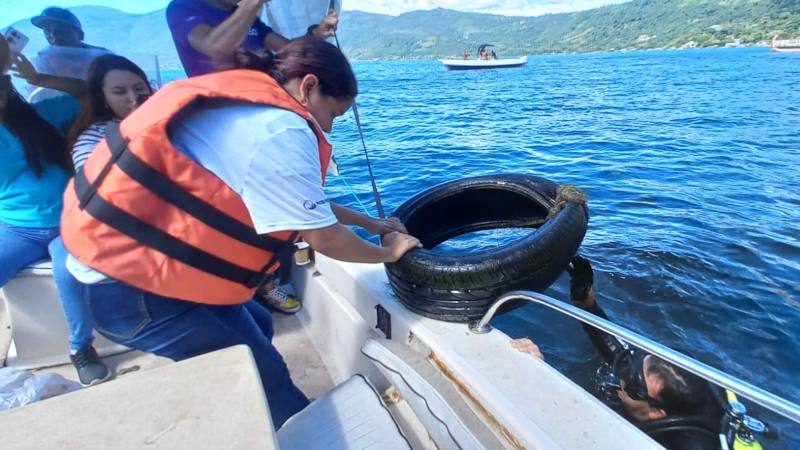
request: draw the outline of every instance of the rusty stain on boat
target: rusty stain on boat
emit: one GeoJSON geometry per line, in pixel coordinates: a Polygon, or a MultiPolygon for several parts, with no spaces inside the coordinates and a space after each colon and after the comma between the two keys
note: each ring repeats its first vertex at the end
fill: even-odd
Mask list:
{"type": "Polygon", "coordinates": [[[484,418],[487,424],[501,436],[515,449],[525,450],[525,446],[520,441],[510,430],[500,423],[496,417],[479,401],[471,391],[446,364],[432,350],[427,357],[456,387],[469,401],[473,406],[478,414],[484,418]]]}

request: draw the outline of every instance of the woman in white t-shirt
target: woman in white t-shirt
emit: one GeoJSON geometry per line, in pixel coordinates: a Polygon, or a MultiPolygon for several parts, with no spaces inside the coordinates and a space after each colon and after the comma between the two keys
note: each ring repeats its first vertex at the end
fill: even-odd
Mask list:
{"type": "Polygon", "coordinates": [[[279,426],[309,403],[306,397],[293,383],[283,359],[272,344],[268,318],[262,325],[247,300],[265,272],[275,268],[273,255],[299,235],[316,251],[338,260],[365,263],[395,262],[411,249],[422,247],[397,219],[376,219],[327,201],[323,187],[324,171],[331,157],[331,147],[325,134],[331,131],[334,119],[349,110],[357,93],[356,79],[344,55],[334,46],[320,39],[301,39],[288,44],[274,57],[240,53],[240,69],[177,81],[164,88],[121,123],[120,130],[110,127],[106,138],[68,188],[62,220],[62,237],[70,251],[70,259],[97,271],[93,274],[67,262],[70,273],[81,283],[97,329],[108,338],[123,345],[178,360],[243,343],[250,348],[268,398],[274,425],[279,426]],[[384,235],[380,246],[360,238],[347,225],[357,225],[372,233],[384,235]],[[121,139],[128,139],[126,151],[121,139]]]}

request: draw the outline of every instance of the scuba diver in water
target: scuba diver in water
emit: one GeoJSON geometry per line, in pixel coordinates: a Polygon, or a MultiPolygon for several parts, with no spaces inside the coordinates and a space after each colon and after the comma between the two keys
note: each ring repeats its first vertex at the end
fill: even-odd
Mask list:
{"type": "MultiPolygon", "coordinates": [[[[683,369],[646,352],[628,345],[611,335],[582,322],[583,327],[592,343],[604,360],[604,364],[598,369],[595,379],[599,396],[606,404],[629,420],[655,440],[669,449],[693,450],[718,449],[719,445],[720,418],[724,415],[722,409],[709,383],[683,369]]],[[[570,275],[570,298],[574,304],[604,319],[609,319],[597,303],[593,285],[593,271],[589,260],[577,255],[567,269],[570,275]]],[[[539,348],[528,339],[517,339],[511,342],[516,349],[543,358],[539,348]]]]}

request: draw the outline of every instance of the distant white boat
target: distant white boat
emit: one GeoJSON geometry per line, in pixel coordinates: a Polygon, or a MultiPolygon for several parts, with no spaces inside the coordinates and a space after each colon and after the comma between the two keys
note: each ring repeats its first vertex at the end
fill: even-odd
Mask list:
{"type": "Polygon", "coordinates": [[[495,46],[492,44],[482,44],[478,46],[476,59],[469,59],[470,54],[468,50],[464,50],[464,55],[462,59],[439,59],[446,66],[448,70],[463,70],[482,69],[518,67],[527,63],[527,56],[515,58],[498,59],[494,51],[487,48],[495,46]]]}
{"type": "Polygon", "coordinates": [[[463,70],[482,69],[519,67],[527,63],[527,56],[523,56],[518,58],[492,59],[487,60],[475,59],[470,59],[466,60],[462,59],[439,59],[449,70],[463,70]]]}

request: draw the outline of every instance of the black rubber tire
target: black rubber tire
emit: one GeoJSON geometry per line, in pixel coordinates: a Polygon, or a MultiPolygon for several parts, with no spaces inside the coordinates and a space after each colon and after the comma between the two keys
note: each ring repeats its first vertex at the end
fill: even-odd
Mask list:
{"type": "MultiPolygon", "coordinates": [[[[391,286],[399,299],[407,308],[426,317],[451,322],[466,322],[479,319],[499,296],[510,291],[520,289],[543,291],[555,281],[578,250],[588,226],[588,211],[585,205],[569,203],[551,219],[542,224],[549,210],[555,203],[557,183],[530,175],[502,174],[468,178],[444,183],[420,193],[405,202],[393,214],[403,222],[410,233],[422,241],[425,248],[411,251],[395,263],[385,264],[391,286]],[[529,235],[501,247],[476,252],[438,253],[430,250],[446,240],[468,232],[507,227],[535,228],[529,235]]],[[[509,302],[502,312],[515,308],[521,303],[509,302]]]]}

